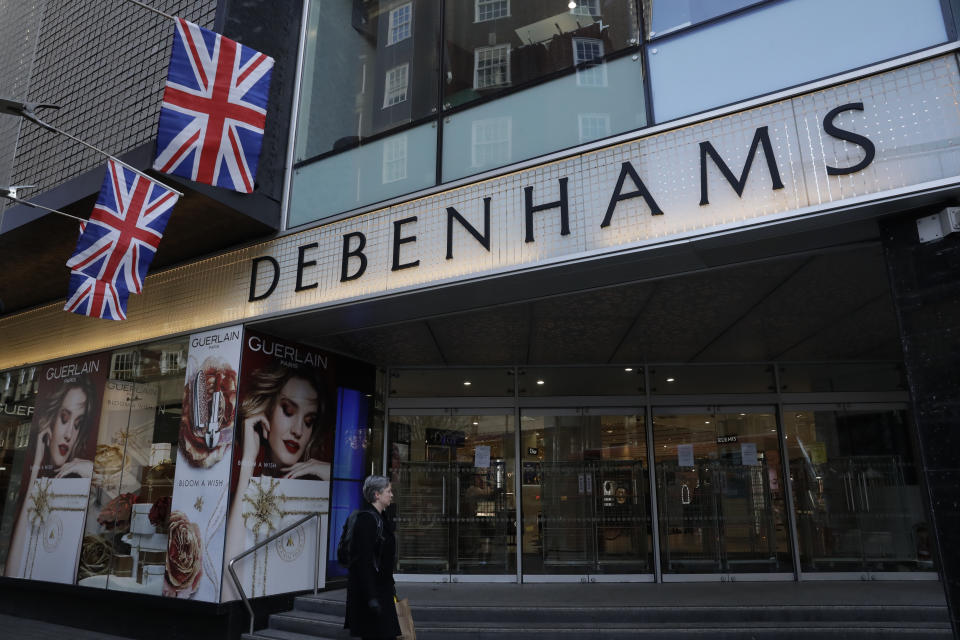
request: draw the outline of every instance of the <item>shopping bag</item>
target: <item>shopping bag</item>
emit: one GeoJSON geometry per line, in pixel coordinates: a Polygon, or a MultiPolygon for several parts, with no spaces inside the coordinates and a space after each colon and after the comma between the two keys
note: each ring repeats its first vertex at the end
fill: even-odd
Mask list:
{"type": "Polygon", "coordinates": [[[409,604],[408,599],[404,598],[396,602],[396,610],[402,635],[399,637],[403,640],[416,640],[416,634],[411,610],[409,604]]]}

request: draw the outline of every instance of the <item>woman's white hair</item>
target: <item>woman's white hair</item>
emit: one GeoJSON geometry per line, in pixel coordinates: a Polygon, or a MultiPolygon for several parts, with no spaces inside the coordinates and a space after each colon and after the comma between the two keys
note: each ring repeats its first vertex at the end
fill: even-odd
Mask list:
{"type": "Polygon", "coordinates": [[[376,475],[370,475],[364,481],[362,491],[363,496],[366,501],[370,503],[374,502],[376,497],[375,493],[382,493],[390,483],[390,479],[384,476],[376,475]]]}

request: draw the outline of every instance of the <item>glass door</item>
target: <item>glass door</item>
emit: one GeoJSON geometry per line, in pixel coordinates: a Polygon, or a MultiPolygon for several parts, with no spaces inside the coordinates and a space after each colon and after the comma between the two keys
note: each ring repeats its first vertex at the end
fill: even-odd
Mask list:
{"type": "Polygon", "coordinates": [[[408,579],[447,579],[456,581],[472,575],[483,575],[487,581],[494,575],[508,575],[512,581],[516,574],[515,436],[513,411],[504,409],[444,409],[440,410],[391,410],[389,421],[388,473],[394,486],[398,545],[398,573],[408,579]]]}
{"type": "Polygon", "coordinates": [[[523,409],[521,419],[522,558],[525,581],[567,580],[602,581],[604,576],[615,575],[620,582],[628,574],[640,574],[651,580],[653,568],[647,469],[647,447],[643,412],[636,409],[599,408],[581,409],[523,409]]]}
{"type": "Polygon", "coordinates": [[[653,431],[662,570],[666,581],[691,574],[710,575],[725,579],[738,575],[756,579],[763,575],[788,579],[793,570],[787,523],[775,408],[771,407],[686,407],[654,409],[653,431]]]}
{"type": "Polygon", "coordinates": [[[928,572],[935,579],[935,568],[918,471],[905,407],[892,405],[830,405],[784,406],[784,423],[798,533],[801,567],[805,573],[832,574],[840,578],[903,577],[904,572],[928,572]]]}

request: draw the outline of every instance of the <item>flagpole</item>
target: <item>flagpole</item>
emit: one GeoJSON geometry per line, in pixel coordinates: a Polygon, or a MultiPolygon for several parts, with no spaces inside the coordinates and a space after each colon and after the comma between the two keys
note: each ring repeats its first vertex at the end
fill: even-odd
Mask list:
{"type": "Polygon", "coordinates": [[[108,153],[66,132],[44,122],[31,113],[23,109],[19,114],[24,118],[45,129],[64,136],[98,153],[111,159],[148,180],[155,182],[175,193],[180,197],[184,197],[184,193],[175,189],[164,183],[149,176],[135,168],[125,163],[108,153]]]}
{"type": "Polygon", "coordinates": [[[0,195],[9,200],[15,203],[20,204],[54,213],[76,220],[82,223],[87,223],[88,219],[81,218],[64,212],[31,202],[9,195],[6,193],[2,193],[2,189],[0,189],[0,195]]]}
{"type": "Polygon", "coordinates": [[[163,17],[171,20],[175,20],[177,19],[173,16],[165,13],[161,11],[143,3],[136,0],[125,0],[125,1],[139,6],[163,17]]]}

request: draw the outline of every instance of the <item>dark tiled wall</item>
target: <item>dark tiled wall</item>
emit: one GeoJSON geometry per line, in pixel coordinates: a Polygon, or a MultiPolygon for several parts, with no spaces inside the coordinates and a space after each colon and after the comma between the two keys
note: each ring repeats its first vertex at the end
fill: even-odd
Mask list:
{"type": "MultiPolygon", "coordinates": [[[[155,134],[173,29],[172,22],[135,5],[115,0],[73,0],[69,3],[36,0],[44,12],[37,32],[36,55],[26,97],[29,101],[59,104],[60,111],[46,110],[37,113],[42,119],[114,155],[122,154],[151,140],[155,134]]],[[[12,173],[14,182],[39,185],[28,196],[48,189],[103,164],[103,157],[65,138],[42,130],[30,123],[23,123],[12,173]]],[[[148,3],[166,13],[179,16],[208,28],[213,28],[217,4],[216,0],[152,0],[148,3]]],[[[0,84],[6,85],[5,76],[0,76],[0,84]]]]}
{"type": "MultiPolygon", "coordinates": [[[[45,0],[20,0],[4,4],[2,20],[0,20],[0,97],[17,100],[26,100],[30,75],[34,61],[38,28],[45,4],[45,0]]],[[[0,186],[9,186],[20,127],[20,119],[12,116],[0,116],[0,186]]],[[[4,206],[4,201],[0,201],[0,211],[4,206]]]]}
{"type": "Polygon", "coordinates": [[[955,634],[960,637],[960,491],[960,349],[960,233],[926,244],[919,244],[915,219],[934,212],[928,211],[887,221],[881,228],[893,295],[900,324],[905,366],[907,370],[921,456],[930,502],[938,552],[955,634]]]}

